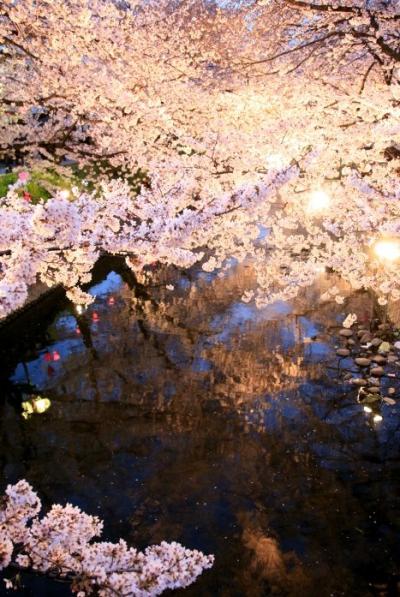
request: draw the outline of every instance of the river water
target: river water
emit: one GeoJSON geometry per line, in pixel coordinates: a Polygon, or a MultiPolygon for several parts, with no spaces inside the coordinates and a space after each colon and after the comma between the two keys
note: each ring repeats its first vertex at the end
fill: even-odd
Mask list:
{"type": "MultiPolygon", "coordinates": [[[[61,296],[22,324],[11,324],[1,338],[2,372],[0,424],[2,487],[25,477],[39,493],[45,506],[68,501],[105,520],[104,537],[112,541],[121,537],[138,547],[171,539],[215,555],[215,566],[184,592],[189,596],[305,596],[309,597],[391,595],[400,594],[400,457],[399,404],[381,406],[382,421],[376,423],[357,401],[357,390],[337,376],[335,349],[340,324],[349,311],[368,321],[374,308],[366,293],[347,297],[345,306],[319,303],[317,289],[308,289],[298,300],[261,309],[241,301],[242,290],[251,283],[251,269],[234,267],[221,277],[194,270],[188,274],[169,272],[145,290],[133,288],[124,272],[106,272],[91,289],[97,300],[80,315],[61,296]]],[[[24,588],[13,595],[67,595],[65,587],[27,576],[24,588]]]]}

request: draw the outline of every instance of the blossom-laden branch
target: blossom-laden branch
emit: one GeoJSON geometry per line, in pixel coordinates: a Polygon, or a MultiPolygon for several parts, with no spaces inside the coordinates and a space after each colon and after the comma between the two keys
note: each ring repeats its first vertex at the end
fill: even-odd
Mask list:
{"type": "Polygon", "coordinates": [[[4,317],[25,303],[30,286],[39,281],[51,286],[61,285],[66,288],[68,297],[79,304],[89,304],[95,298],[80,289],[80,285],[88,283],[91,278],[91,271],[99,256],[106,253],[125,256],[130,267],[136,273],[154,261],[186,268],[203,259],[205,247],[218,267],[229,254],[244,258],[252,248],[252,244],[257,232],[254,226],[254,218],[269,211],[271,197],[290,180],[298,176],[298,167],[290,166],[278,171],[271,171],[258,185],[238,187],[235,192],[216,197],[203,191],[201,197],[190,181],[176,180],[174,186],[166,190],[162,182],[153,176],[151,188],[143,189],[138,196],[134,196],[127,185],[119,181],[101,184],[101,192],[81,193],[76,190],[76,197],[71,201],[60,193],[46,202],[35,204],[26,201],[16,192],[25,183],[19,179],[0,203],[0,224],[2,231],[0,242],[0,317],[4,317]],[[220,225],[225,227],[224,247],[221,251],[220,225]],[[245,231],[243,239],[237,237],[245,231]]]}
{"type": "Polygon", "coordinates": [[[260,28],[259,35],[260,47],[264,46],[264,58],[247,59],[246,68],[259,64],[266,64],[290,55],[292,68],[300,68],[308,61],[308,67],[320,71],[341,73],[342,78],[370,73],[369,66],[372,62],[388,85],[400,83],[400,41],[399,34],[400,10],[397,0],[341,0],[337,2],[316,2],[305,0],[278,0],[274,3],[267,0],[258,0],[255,21],[260,28]],[[260,26],[265,25],[267,18],[273,18],[273,12],[278,12],[280,26],[274,36],[273,44],[261,43],[264,37],[260,26]],[[305,49],[313,45],[319,50],[307,56],[305,49]],[[265,50],[270,51],[266,57],[265,50]]]}
{"type": "MultiPolygon", "coordinates": [[[[124,256],[129,267],[137,274],[154,262],[186,269],[201,261],[203,270],[210,272],[227,265],[232,257],[242,261],[251,258],[259,286],[251,294],[259,307],[276,300],[293,298],[303,286],[311,285],[325,269],[334,270],[355,289],[371,289],[377,293],[381,304],[400,298],[400,267],[397,251],[387,257],[373,248],[387,242],[400,249],[400,225],[399,190],[395,180],[380,188],[367,181],[353,168],[342,166],[339,180],[331,180],[332,189],[308,189],[303,186],[306,179],[303,173],[309,160],[315,160],[318,156],[308,155],[297,164],[263,174],[258,184],[238,187],[235,192],[217,196],[201,192],[186,181],[176,180],[172,187],[166,188],[162,181],[153,177],[150,187],[133,196],[127,185],[118,181],[102,184],[101,193],[77,193],[73,202],[59,194],[47,201],[34,205],[23,200],[17,192],[22,180],[13,185],[0,207],[0,224],[4,233],[0,243],[2,274],[0,278],[0,304],[3,317],[22,305],[26,299],[30,285],[39,280],[49,286],[64,285],[68,298],[81,305],[89,304],[95,298],[79,288],[90,281],[92,267],[100,255],[105,253],[124,256]],[[260,224],[268,232],[260,237],[260,224]]],[[[329,298],[341,299],[333,288],[329,298]]],[[[247,293],[243,300],[250,300],[247,293]]]]}
{"type": "Polygon", "coordinates": [[[8,485],[0,507],[0,570],[5,569],[9,566],[44,574],[71,582],[72,591],[81,597],[95,593],[101,597],[148,597],[161,594],[164,590],[185,587],[193,583],[202,572],[213,565],[214,558],[195,550],[190,550],[175,542],[150,546],[143,553],[129,546],[122,540],[116,543],[102,542],[93,539],[100,536],[104,524],[99,518],[82,512],[79,508],[71,505],[54,505],[44,517],[38,518],[41,507],[40,499],[26,480],[22,480],[14,485],[8,485]]]}

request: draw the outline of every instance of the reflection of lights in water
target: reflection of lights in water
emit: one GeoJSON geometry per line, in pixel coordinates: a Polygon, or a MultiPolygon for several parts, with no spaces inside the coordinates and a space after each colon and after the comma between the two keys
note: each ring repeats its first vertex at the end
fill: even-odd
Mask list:
{"type": "Polygon", "coordinates": [[[375,414],[373,418],[373,421],[376,423],[380,422],[384,419],[383,418],[381,415],[377,414],[375,414]]]}
{"type": "Polygon", "coordinates": [[[329,207],[330,203],[330,197],[325,191],[321,190],[315,190],[311,195],[308,202],[307,207],[307,211],[312,212],[320,212],[325,210],[329,207]]]}
{"type": "Polygon", "coordinates": [[[32,400],[22,402],[22,411],[23,409],[22,415],[25,419],[29,418],[32,414],[41,414],[45,412],[49,409],[51,405],[51,401],[47,398],[42,397],[38,396],[31,399],[32,400]]]}
{"type": "Polygon", "coordinates": [[[47,398],[38,398],[34,400],[35,411],[39,414],[41,414],[45,412],[50,407],[51,403],[49,399],[47,398]]]}
{"type": "Polygon", "coordinates": [[[373,249],[376,256],[380,259],[390,261],[394,261],[400,257],[400,242],[393,240],[380,240],[375,244],[373,249]]]}
{"type": "Polygon", "coordinates": [[[369,413],[373,412],[372,411],[372,408],[368,406],[364,406],[364,412],[369,413]]]}

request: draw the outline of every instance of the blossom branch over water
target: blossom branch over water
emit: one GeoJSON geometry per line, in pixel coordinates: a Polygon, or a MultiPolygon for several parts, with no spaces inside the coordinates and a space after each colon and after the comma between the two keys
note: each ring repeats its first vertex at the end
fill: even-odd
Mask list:
{"type": "Polygon", "coordinates": [[[203,571],[213,565],[214,558],[195,550],[190,550],[175,542],[150,546],[143,553],[129,546],[122,540],[116,543],[94,541],[101,533],[104,524],[99,518],[89,515],[72,505],[54,505],[44,517],[38,518],[41,507],[40,500],[27,481],[23,480],[14,485],[8,485],[0,509],[0,571],[9,566],[38,572],[69,581],[73,592],[82,597],[95,593],[101,597],[134,596],[150,597],[161,594],[164,590],[185,587],[192,583],[203,571]]]}

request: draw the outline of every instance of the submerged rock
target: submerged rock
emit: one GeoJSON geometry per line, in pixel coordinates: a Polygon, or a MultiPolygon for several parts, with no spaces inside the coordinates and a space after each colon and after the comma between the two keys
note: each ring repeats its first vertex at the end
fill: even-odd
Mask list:
{"type": "Polygon", "coordinates": [[[358,330],[357,335],[360,339],[361,338],[366,334],[370,334],[371,335],[369,331],[370,330],[364,329],[360,329],[361,330],[358,330]]]}
{"type": "Polygon", "coordinates": [[[351,337],[353,335],[353,331],[349,329],[345,328],[339,331],[339,335],[343,336],[344,337],[351,337]]]}
{"type": "Polygon", "coordinates": [[[363,367],[367,367],[369,366],[371,362],[370,359],[363,357],[359,357],[355,359],[355,362],[358,366],[363,367]]]}
{"type": "Polygon", "coordinates": [[[386,403],[390,405],[395,405],[396,403],[396,401],[391,398],[387,397],[385,397],[384,396],[383,401],[386,403]]]}
{"type": "Polygon", "coordinates": [[[360,338],[360,340],[361,344],[365,344],[369,342],[371,342],[372,336],[369,332],[365,332],[360,338]]]}
{"type": "Polygon", "coordinates": [[[383,376],[385,372],[383,368],[381,367],[372,367],[370,371],[371,375],[375,377],[379,377],[383,376]]]}
{"type": "Polygon", "coordinates": [[[357,386],[365,386],[367,385],[367,381],[365,379],[361,378],[353,378],[351,381],[351,383],[357,386]]]}
{"type": "Polygon", "coordinates": [[[341,357],[346,357],[350,355],[350,350],[345,348],[341,348],[336,351],[336,354],[341,357]]]}
{"type": "Polygon", "coordinates": [[[382,355],[373,355],[375,356],[371,357],[371,361],[374,361],[372,362],[382,365],[380,364],[384,364],[387,362],[387,358],[382,355]]]}
{"type": "Polygon", "coordinates": [[[376,386],[372,386],[367,389],[368,393],[377,394],[381,393],[380,392],[380,387],[376,386]]]}

